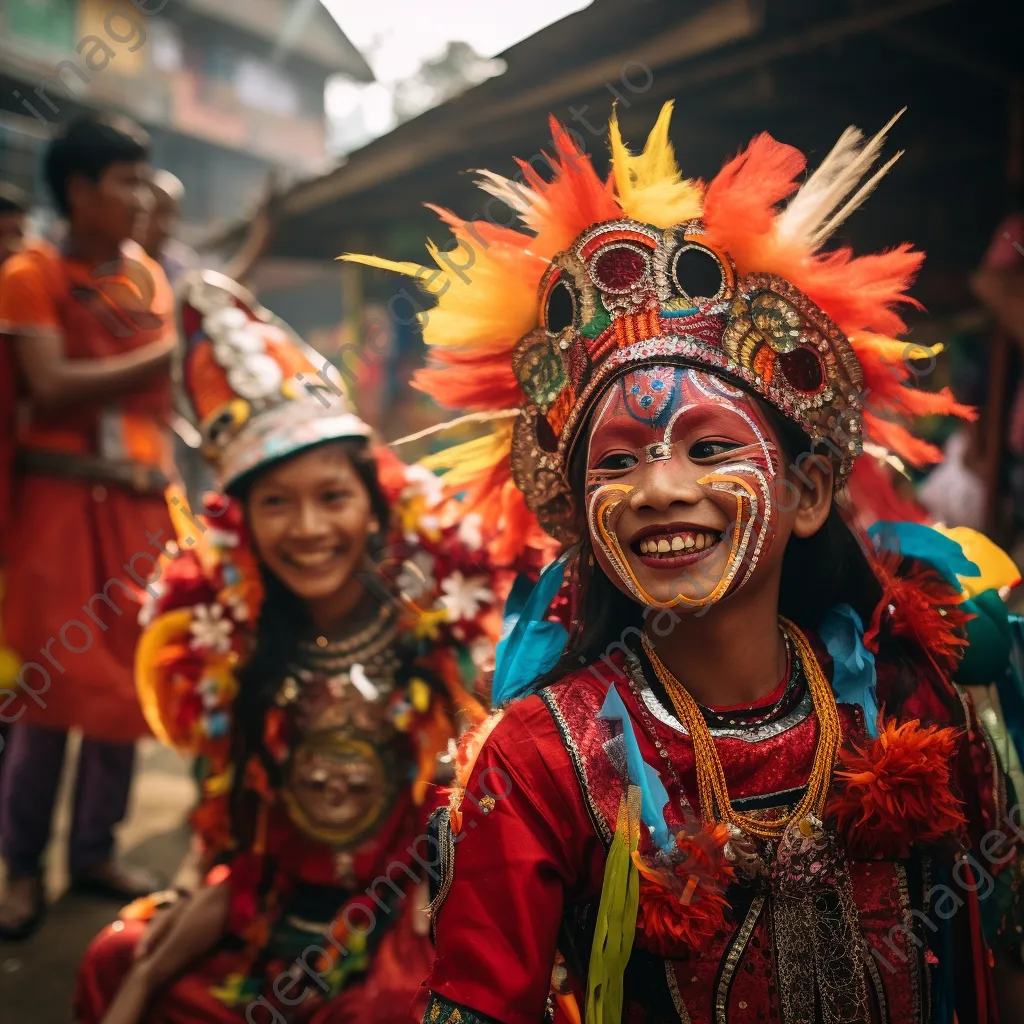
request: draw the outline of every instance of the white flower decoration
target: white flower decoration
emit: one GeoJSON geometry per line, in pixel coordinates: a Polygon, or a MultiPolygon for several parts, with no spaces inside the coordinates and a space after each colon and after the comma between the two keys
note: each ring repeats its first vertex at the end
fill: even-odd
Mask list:
{"type": "Polygon", "coordinates": [[[450,619],[455,622],[474,619],[483,605],[490,604],[495,597],[487,585],[487,576],[480,575],[466,578],[461,571],[456,570],[441,582],[442,595],[439,601],[447,611],[450,619]]]}
{"type": "Polygon", "coordinates": [[[231,333],[245,330],[250,322],[249,318],[243,310],[234,305],[217,307],[203,317],[202,326],[206,333],[216,340],[226,339],[231,333]]]}
{"type": "Polygon", "coordinates": [[[218,604],[206,605],[198,605],[193,609],[190,630],[192,637],[191,646],[196,650],[207,650],[218,653],[227,653],[231,648],[231,635],[233,631],[233,623],[224,615],[224,608],[218,604]]]}
{"type": "Polygon", "coordinates": [[[403,499],[421,496],[425,499],[427,507],[432,507],[440,503],[444,495],[444,486],[442,480],[430,470],[422,466],[413,465],[406,468],[405,475],[406,484],[401,495],[403,499]]]}
{"type": "Polygon", "coordinates": [[[459,541],[468,551],[477,551],[483,546],[483,540],[481,528],[483,519],[479,513],[470,513],[462,518],[458,526],[457,535],[459,541]]]}

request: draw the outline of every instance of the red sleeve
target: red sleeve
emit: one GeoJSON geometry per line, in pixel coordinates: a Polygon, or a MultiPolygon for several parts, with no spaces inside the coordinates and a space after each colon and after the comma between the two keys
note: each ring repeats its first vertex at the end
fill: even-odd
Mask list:
{"type": "Polygon", "coordinates": [[[545,1010],[563,905],[599,893],[604,867],[604,849],[593,827],[573,766],[549,711],[537,696],[512,704],[486,741],[478,757],[462,803],[462,826],[456,840],[451,887],[436,918],[436,958],[426,986],[446,999],[505,1024],[538,1024],[545,1010]]]}

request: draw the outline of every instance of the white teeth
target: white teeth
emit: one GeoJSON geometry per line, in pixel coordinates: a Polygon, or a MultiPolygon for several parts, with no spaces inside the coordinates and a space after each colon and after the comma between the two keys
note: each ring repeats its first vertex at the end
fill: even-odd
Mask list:
{"type": "Polygon", "coordinates": [[[325,563],[333,556],[333,552],[322,552],[318,553],[294,553],[290,556],[292,561],[301,567],[310,568],[315,568],[325,563]]]}
{"type": "Polygon", "coordinates": [[[719,538],[713,533],[687,533],[683,534],[676,534],[669,537],[663,537],[657,540],[645,538],[640,540],[638,547],[640,553],[644,555],[660,555],[676,553],[683,551],[700,551],[711,548],[719,538]]]}

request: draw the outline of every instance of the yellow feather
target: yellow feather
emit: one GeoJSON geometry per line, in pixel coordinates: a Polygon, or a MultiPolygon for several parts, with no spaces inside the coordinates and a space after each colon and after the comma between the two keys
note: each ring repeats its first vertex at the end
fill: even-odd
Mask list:
{"type": "Polygon", "coordinates": [[[861,360],[871,355],[877,355],[884,363],[895,364],[905,361],[935,357],[945,349],[943,344],[926,345],[908,340],[902,340],[875,334],[866,334],[862,335],[851,335],[849,339],[856,353],[861,360]]]}
{"type": "Polygon", "coordinates": [[[434,472],[448,471],[442,478],[447,488],[459,489],[472,482],[484,472],[491,469],[509,455],[512,431],[512,426],[503,424],[491,433],[425,457],[418,463],[434,472]]]}
{"type": "Polygon", "coordinates": [[[1020,582],[1021,574],[1013,559],[982,533],[966,527],[949,528],[940,525],[932,528],[960,545],[965,556],[979,567],[981,574],[975,577],[958,577],[967,598],[973,598],[987,589],[1001,590],[1015,586],[1020,582]]]}
{"type": "Polygon", "coordinates": [[[395,261],[367,254],[345,253],[335,259],[342,261],[369,266],[408,276],[419,279],[421,275],[425,276],[430,274],[429,269],[421,265],[406,261],[395,261]]]}
{"type": "Polygon", "coordinates": [[[428,251],[439,269],[434,272],[438,299],[436,306],[421,316],[425,344],[443,347],[511,350],[516,341],[538,325],[538,285],[548,263],[527,250],[498,243],[482,244],[467,230],[458,228],[453,230],[458,245],[444,250],[428,240],[428,251]]]}
{"type": "Polygon", "coordinates": [[[614,178],[620,204],[627,215],[636,220],[663,228],[700,217],[702,210],[703,192],[699,183],[682,178],[668,134],[673,104],[669,100],[663,106],[641,154],[633,155],[622,140],[615,110],[609,122],[609,134],[614,178]]]}

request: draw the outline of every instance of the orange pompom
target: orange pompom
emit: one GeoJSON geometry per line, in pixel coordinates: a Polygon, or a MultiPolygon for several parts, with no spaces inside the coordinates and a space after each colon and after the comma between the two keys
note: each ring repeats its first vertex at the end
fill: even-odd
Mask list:
{"type": "Polygon", "coordinates": [[[966,823],[960,804],[950,788],[950,763],[957,746],[957,730],[923,725],[916,719],[899,725],[891,719],[885,723],[878,738],[865,745],[841,749],[836,779],[840,784],[830,801],[826,812],[834,818],[851,856],[869,859],[890,859],[907,857],[913,844],[930,844],[956,835],[966,823]]]}
{"type": "Polygon", "coordinates": [[[657,956],[678,956],[682,949],[699,949],[726,927],[726,913],[729,906],[724,893],[735,876],[734,868],[725,856],[724,848],[730,837],[727,826],[719,823],[712,829],[701,828],[691,832],[679,832],[676,836],[676,847],[663,863],[651,864],[635,852],[633,858],[641,877],[636,944],[657,956]]]}

